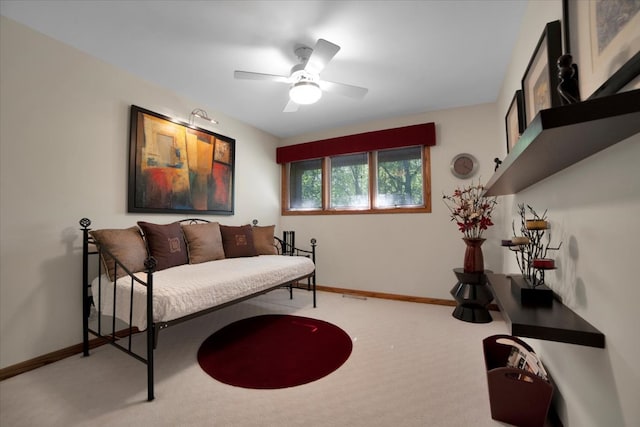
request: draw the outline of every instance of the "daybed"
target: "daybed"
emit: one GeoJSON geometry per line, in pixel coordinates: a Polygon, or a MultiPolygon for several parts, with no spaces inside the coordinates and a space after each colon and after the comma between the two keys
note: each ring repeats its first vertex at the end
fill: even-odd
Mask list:
{"type": "Polygon", "coordinates": [[[283,232],[283,240],[274,236],[274,226],[260,227],[254,219],[253,226],[227,226],[201,219],[189,219],[167,224],[155,224],[139,221],[137,228],[90,230],[91,221],[84,217],[80,222],[83,234],[83,354],[89,356],[89,332],[105,340],[147,365],[148,389],[148,400],[154,400],[154,371],[153,352],[156,347],[160,330],[283,286],[289,287],[290,298],[293,298],[293,285],[304,279],[313,295],[313,306],[316,307],[315,258],[316,240],[311,238],[311,250],[295,248],[294,232],[283,232]],[[135,333],[146,330],[146,355],[132,350],[132,337],[135,333]],[[92,304],[97,312],[97,327],[91,326],[89,320],[92,304]],[[103,316],[109,319],[110,325],[103,326],[103,316]],[[93,269],[89,261],[96,259],[93,269]]]}

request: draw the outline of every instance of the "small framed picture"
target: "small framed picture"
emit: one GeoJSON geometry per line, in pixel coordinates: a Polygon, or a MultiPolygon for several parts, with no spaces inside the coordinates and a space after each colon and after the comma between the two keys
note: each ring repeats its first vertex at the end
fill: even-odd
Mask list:
{"type": "Polygon", "coordinates": [[[522,82],[522,90],[524,106],[525,128],[530,123],[540,110],[560,106],[561,102],[557,88],[559,81],[557,69],[557,60],[562,54],[561,21],[553,21],[546,25],[525,72],[522,82]]]}
{"type": "Polygon", "coordinates": [[[517,90],[509,106],[505,119],[506,132],[507,150],[507,154],[514,147],[523,131],[525,130],[525,122],[523,106],[522,90],[517,90]]]}

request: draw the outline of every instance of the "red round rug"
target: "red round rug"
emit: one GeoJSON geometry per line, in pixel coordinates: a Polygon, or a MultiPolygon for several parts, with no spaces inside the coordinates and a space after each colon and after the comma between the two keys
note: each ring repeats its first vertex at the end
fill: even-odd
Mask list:
{"type": "Polygon", "coordinates": [[[310,318],[287,315],[262,315],[237,321],[219,330],[205,340],[198,351],[198,361],[203,370],[216,379],[224,383],[240,387],[258,389],[273,389],[291,387],[311,382],[321,378],[336,370],[347,360],[352,350],[352,339],[340,328],[328,322],[310,318]]]}

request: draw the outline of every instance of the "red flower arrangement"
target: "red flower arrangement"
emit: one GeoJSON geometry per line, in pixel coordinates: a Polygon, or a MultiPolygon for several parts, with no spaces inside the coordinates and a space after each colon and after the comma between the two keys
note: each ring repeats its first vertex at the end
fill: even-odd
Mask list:
{"type": "Polygon", "coordinates": [[[463,233],[465,238],[474,239],[482,238],[483,231],[494,225],[491,219],[493,210],[497,204],[497,196],[490,197],[484,196],[485,187],[479,183],[475,185],[472,183],[469,187],[455,189],[452,195],[443,195],[443,200],[445,204],[449,209],[451,214],[451,221],[455,221],[459,230],[463,233]]]}

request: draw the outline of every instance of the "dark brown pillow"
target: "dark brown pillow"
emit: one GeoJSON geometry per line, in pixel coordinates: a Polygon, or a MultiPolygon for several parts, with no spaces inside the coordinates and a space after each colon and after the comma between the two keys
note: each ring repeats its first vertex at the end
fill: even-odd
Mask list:
{"type": "Polygon", "coordinates": [[[157,263],[156,270],[161,270],[188,263],[188,256],[184,236],[181,225],[177,222],[163,225],[140,221],[136,224],[142,229],[148,248],[149,254],[156,259],[157,263]]]}
{"type": "Polygon", "coordinates": [[[235,226],[228,226],[220,225],[220,229],[221,233],[225,256],[226,258],[247,257],[258,256],[254,244],[252,229],[251,225],[235,226]]]}
{"type": "MultiPolygon", "coordinates": [[[[148,256],[146,246],[138,228],[136,227],[131,227],[127,229],[107,229],[90,231],[89,234],[95,239],[97,243],[116,257],[129,271],[133,273],[145,270],[144,261],[148,256]]],[[[103,252],[102,255],[102,261],[105,269],[111,281],[115,281],[115,263],[114,258],[103,252]]],[[[118,265],[117,274],[118,279],[128,274],[118,265]]]]}
{"type": "Polygon", "coordinates": [[[216,221],[211,223],[191,224],[182,225],[182,227],[187,243],[189,262],[194,264],[226,258],[225,256],[219,224],[216,221]]]}
{"type": "Polygon", "coordinates": [[[275,225],[271,225],[269,226],[256,226],[252,227],[254,244],[256,251],[259,255],[278,255],[277,249],[274,243],[274,237],[275,225]]]}

